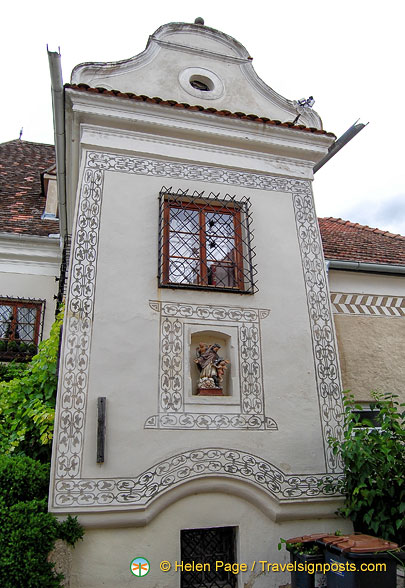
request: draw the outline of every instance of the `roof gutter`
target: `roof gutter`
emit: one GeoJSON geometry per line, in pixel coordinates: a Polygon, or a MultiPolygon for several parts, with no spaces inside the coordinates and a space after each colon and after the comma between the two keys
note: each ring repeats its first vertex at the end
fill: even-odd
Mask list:
{"type": "Polygon", "coordinates": [[[353,138],[368,124],[359,123],[356,121],[346,132],[331,145],[329,149],[327,154],[314,166],[313,171],[314,174],[328,161],[335,155],[353,138]]]}
{"type": "Polygon", "coordinates": [[[57,179],[57,189],[61,239],[63,240],[67,233],[66,185],[65,148],[65,133],[64,94],[61,64],[61,56],[60,52],[52,52],[47,49],[50,70],[52,97],[56,159],[57,179]]]}
{"type": "Polygon", "coordinates": [[[405,274],[405,266],[401,265],[382,264],[374,263],[359,262],[338,260],[327,260],[327,270],[332,269],[352,271],[369,272],[389,274],[405,274]]]}

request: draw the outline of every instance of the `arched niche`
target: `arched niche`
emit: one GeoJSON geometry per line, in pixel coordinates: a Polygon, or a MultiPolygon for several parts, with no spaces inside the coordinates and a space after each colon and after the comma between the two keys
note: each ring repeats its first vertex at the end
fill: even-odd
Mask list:
{"type": "MultiPolygon", "coordinates": [[[[198,350],[203,345],[208,348],[215,344],[220,346],[217,353],[221,359],[230,361],[230,336],[218,331],[205,331],[194,332],[191,336],[190,363],[190,367],[192,386],[192,395],[200,395],[198,389],[198,382],[201,375],[195,360],[198,358],[198,350]]],[[[231,369],[231,364],[229,363],[224,371],[220,385],[222,389],[222,396],[228,396],[232,395],[232,390],[230,373],[231,369]]]]}
{"type": "Polygon", "coordinates": [[[221,325],[221,329],[211,328],[201,328],[201,325],[188,325],[186,332],[184,366],[185,364],[185,390],[186,402],[189,400],[196,402],[200,401],[205,404],[210,403],[217,404],[222,402],[235,404],[235,402],[239,403],[240,396],[239,383],[239,363],[237,354],[238,342],[236,329],[233,327],[226,327],[221,325]],[[197,350],[201,343],[211,346],[215,343],[221,345],[218,354],[221,358],[229,361],[223,375],[222,388],[222,395],[217,395],[207,396],[199,394],[198,383],[201,375],[195,360],[198,356],[197,350]]]}

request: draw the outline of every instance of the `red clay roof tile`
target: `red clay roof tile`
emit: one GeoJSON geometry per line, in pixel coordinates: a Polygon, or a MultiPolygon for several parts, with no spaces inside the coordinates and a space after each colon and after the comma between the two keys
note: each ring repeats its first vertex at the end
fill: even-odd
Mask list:
{"type": "Polygon", "coordinates": [[[59,232],[59,225],[57,221],[47,220],[42,220],[41,216],[44,211],[46,199],[42,191],[41,180],[41,173],[50,168],[55,162],[54,146],[17,139],[12,141],[0,144],[0,232],[23,233],[34,235],[43,236],[59,232]]]}
{"type": "MultiPolygon", "coordinates": [[[[101,87],[93,88],[83,83],[77,84],[65,84],[65,88],[80,91],[92,92],[93,93],[98,92],[103,94],[122,98],[125,97],[137,101],[141,101],[158,104],[162,106],[169,106],[177,108],[183,108],[195,111],[196,106],[178,102],[174,100],[164,100],[158,97],[151,98],[144,95],[139,95],[129,92],[125,93],[115,90],[108,90],[101,87]]],[[[197,106],[200,111],[206,113],[213,114],[217,116],[233,118],[239,118],[243,120],[249,120],[263,124],[282,125],[297,130],[324,135],[336,138],[334,134],[321,129],[317,129],[303,125],[295,125],[291,122],[283,122],[278,120],[273,121],[265,117],[260,117],[255,114],[248,114],[241,112],[232,113],[227,110],[218,110],[212,107],[207,107],[197,106]]]]}
{"type": "Polygon", "coordinates": [[[400,235],[343,220],[339,218],[327,217],[328,218],[318,218],[322,240],[325,258],[331,260],[339,260],[396,265],[405,265],[405,237],[400,235]]]}

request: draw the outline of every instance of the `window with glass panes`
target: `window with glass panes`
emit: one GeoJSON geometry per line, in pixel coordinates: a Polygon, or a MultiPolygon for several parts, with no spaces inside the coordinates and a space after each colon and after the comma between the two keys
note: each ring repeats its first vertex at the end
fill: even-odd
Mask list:
{"type": "Polygon", "coordinates": [[[207,197],[197,194],[192,197],[176,194],[165,193],[161,195],[161,256],[160,279],[161,285],[170,285],[174,287],[211,288],[251,293],[254,287],[253,276],[255,269],[252,263],[253,252],[250,243],[249,218],[246,201],[238,202],[231,198],[221,200],[217,198],[207,197]]]}
{"type": "Polygon", "coordinates": [[[42,306],[43,306],[42,300],[37,302],[4,298],[0,298],[0,351],[5,352],[18,352],[29,349],[32,352],[37,345],[39,340],[42,306]]]}

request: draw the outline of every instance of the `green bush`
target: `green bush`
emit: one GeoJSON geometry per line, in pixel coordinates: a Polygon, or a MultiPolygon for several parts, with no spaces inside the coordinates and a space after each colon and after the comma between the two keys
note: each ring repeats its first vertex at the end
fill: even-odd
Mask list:
{"type": "Polygon", "coordinates": [[[405,405],[397,403],[396,396],[373,393],[374,402],[372,408],[379,408],[378,427],[369,422],[360,419],[359,411],[362,407],[355,404],[353,396],[346,394],[344,403],[345,428],[343,440],[330,439],[334,454],[340,454],[343,460],[345,478],[337,487],[346,495],[344,506],[338,511],[340,515],[350,519],[353,523],[355,530],[378,536],[388,540],[395,540],[400,546],[405,543],[404,522],[405,500],[405,445],[404,414],[400,409],[405,405]]]}
{"type": "MultiPolygon", "coordinates": [[[[0,363],[0,382],[8,382],[13,379],[22,377],[28,369],[27,363],[15,362],[17,361],[12,361],[7,363],[0,363]]],[[[4,341],[0,341],[0,343],[5,343],[4,341]]]]}
{"type": "Polygon", "coordinates": [[[15,366],[15,378],[9,379],[10,371],[6,371],[6,381],[0,381],[0,453],[11,454],[25,454],[45,462],[50,461],[57,382],[57,369],[60,329],[64,314],[60,312],[51,330],[50,338],[40,344],[38,353],[25,368],[15,366]]]}
{"type": "Polygon", "coordinates": [[[46,498],[48,487],[49,467],[25,456],[2,456],[0,460],[0,587],[5,588],[59,588],[62,576],[54,573],[52,564],[48,562],[48,555],[54,546],[56,539],[63,539],[72,545],[83,536],[83,531],[76,519],[70,516],[64,521],[60,523],[53,514],[47,512],[47,503],[46,498]]]}
{"type": "Polygon", "coordinates": [[[48,553],[53,549],[57,532],[57,519],[51,514],[46,512],[46,500],[34,500],[27,502],[20,502],[11,506],[7,506],[0,499],[0,585],[4,588],[23,588],[27,587],[38,588],[59,587],[62,576],[53,574],[53,566],[47,560],[48,553]]]}
{"type": "Polygon", "coordinates": [[[59,522],[53,514],[47,512],[47,499],[49,480],[49,465],[53,428],[57,381],[57,367],[60,329],[62,321],[61,312],[51,330],[50,338],[40,344],[38,353],[29,364],[11,363],[0,368],[0,588],[59,588],[62,575],[54,574],[53,565],[47,561],[57,539],[62,539],[72,545],[83,536],[83,530],[75,518],[68,516],[65,521],[59,522]]]}
{"type": "Polygon", "coordinates": [[[42,464],[37,461],[23,455],[17,459],[13,459],[3,454],[0,458],[0,497],[7,507],[22,501],[29,501],[39,497],[41,499],[46,497],[48,493],[49,481],[49,464],[42,464]]]}

